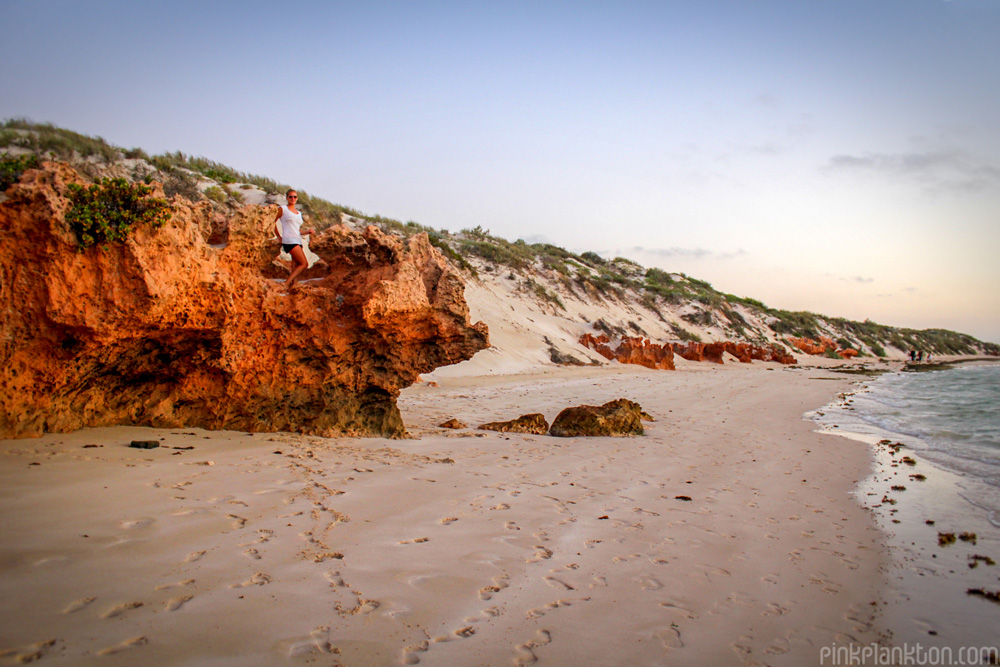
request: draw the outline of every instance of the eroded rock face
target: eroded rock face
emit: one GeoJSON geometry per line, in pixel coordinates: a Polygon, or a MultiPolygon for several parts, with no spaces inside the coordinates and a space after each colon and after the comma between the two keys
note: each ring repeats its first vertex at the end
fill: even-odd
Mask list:
{"type": "Polygon", "coordinates": [[[593,349],[606,358],[616,360],[622,363],[637,364],[653,369],[674,370],[675,366],[673,361],[674,353],[671,345],[653,343],[647,339],[639,337],[623,337],[613,348],[607,335],[594,336],[588,333],[580,337],[579,342],[585,346],[593,349]]]}
{"type": "Polygon", "coordinates": [[[486,423],[479,426],[480,430],[489,430],[503,432],[543,435],[547,433],[549,429],[549,425],[543,414],[538,413],[523,415],[516,419],[507,421],[486,423]]]}
{"type": "Polygon", "coordinates": [[[311,249],[322,258],[321,275],[287,295],[281,286],[281,269],[272,264],[279,247],[270,241],[276,207],[246,207],[220,227],[209,206],[175,198],[173,217],[163,228],[137,228],[125,242],[79,252],[72,232],[65,226],[66,184],[82,180],[68,165],[45,163],[42,169],[27,172],[0,206],[0,225],[5,243],[0,246],[0,437],[24,437],[88,427],[121,424],[258,431],[291,431],[323,435],[403,435],[404,429],[395,400],[423,372],[467,359],[489,344],[485,323],[471,324],[462,281],[422,234],[403,241],[372,226],[360,232],[339,225],[312,240],[311,249]]]}
{"type": "Polygon", "coordinates": [[[583,405],[564,409],[557,416],[551,425],[550,434],[559,437],[604,436],[613,436],[617,437],[642,435],[644,431],[641,420],[648,417],[639,404],[627,399],[617,399],[600,406],[583,405]]]}

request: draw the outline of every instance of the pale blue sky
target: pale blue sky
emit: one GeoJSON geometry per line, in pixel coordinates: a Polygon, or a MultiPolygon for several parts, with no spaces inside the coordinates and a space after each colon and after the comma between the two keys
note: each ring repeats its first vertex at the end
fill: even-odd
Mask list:
{"type": "Polygon", "coordinates": [[[479,225],[504,238],[548,241],[578,252],[592,250],[708,280],[718,289],[762,300],[771,306],[921,328],[945,327],[1000,341],[1000,0],[707,0],[703,2],[145,2],[1,0],[0,118],[28,117],[152,152],[180,150],[270,177],[360,210],[456,231],[479,225]]]}

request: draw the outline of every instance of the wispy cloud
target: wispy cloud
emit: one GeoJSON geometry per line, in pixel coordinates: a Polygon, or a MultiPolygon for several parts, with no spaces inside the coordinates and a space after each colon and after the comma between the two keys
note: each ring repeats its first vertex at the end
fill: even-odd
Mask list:
{"type": "Polygon", "coordinates": [[[940,150],[908,153],[868,153],[861,155],[842,154],[833,156],[824,167],[826,171],[834,173],[840,172],[873,173],[916,182],[927,189],[962,192],[974,192],[1000,186],[1000,168],[962,150],[940,150]]]}
{"type": "Polygon", "coordinates": [[[881,293],[874,295],[879,298],[899,298],[902,296],[912,296],[920,293],[919,289],[915,287],[905,287],[895,293],[881,293]]]}
{"type": "Polygon", "coordinates": [[[826,277],[846,282],[862,284],[870,284],[875,282],[875,279],[871,277],[857,275],[853,276],[847,276],[828,273],[827,272],[826,277]]]}
{"type": "Polygon", "coordinates": [[[641,246],[633,246],[622,250],[621,253],[635,253],[662,259],[688,259],[703,260],[707,259],[722,260],[728,260],[745,255],[746,251],[740,248],[734,251],[720,252],[698,247],[694,248],[671,247],[667,248],[652,248],[641,246]]]}

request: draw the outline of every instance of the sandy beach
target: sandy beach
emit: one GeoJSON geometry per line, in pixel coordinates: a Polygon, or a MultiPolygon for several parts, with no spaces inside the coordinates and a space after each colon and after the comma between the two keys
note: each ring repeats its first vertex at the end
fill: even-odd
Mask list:
{"type": "Polygon", "coordinates": [[[819,664],[822,646],[884,640],[879,620],[888,556],[875,523],[851,495],[873,461],[866,444],[819,433],[802,416],[849,389],[853,378],[820,368],[789,368],[770,363],[713,365],[692,363],[672,373],[616,364],[487,377],[438,377],[405,390],[399,404],[411,439],[327,439],[297,435],[119,427],[0,442],[0,512],[4,524],[0,561],[0,664],[207,665],[510,665],[819,664]],[[560,438],[478,431],[477,424],[541,411],[550,422],[564,406],[601,403],[622,396],[639,402],[654,419],[639,438],[560,438]],[[157,449],[130,449],[131,440],[158,440],[157,449]],[[445,430],[437,425],[454,416],[469,429],[445,430]]]}

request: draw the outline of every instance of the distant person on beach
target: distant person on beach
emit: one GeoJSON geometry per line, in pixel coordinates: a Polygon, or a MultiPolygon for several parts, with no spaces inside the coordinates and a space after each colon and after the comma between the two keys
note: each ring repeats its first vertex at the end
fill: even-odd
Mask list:
{"type": "Polygon", "coordinates": [[[301,229],[303,222],[302,213],[295,208],[298,198],[297,192],[290,188],[286,193],[286,205],[281,205],[279,213],[275,220],[275,232],[280,236],[283,250],[291,256],[292,260],[291,272],[284,285],[289,289],[293,287],[297,278],[308,266],[308,261],[304,253],[302,236],[315,233],[314,229],[301,229]]]}
{"type": "Polygon", "coordinates": [[[921,350],[917,352],[917,360],[918,362],[922,362],[923,360],[923,351],[921,350]]]}
{"type": "Polygon", "coordinates": [[[916,361],[916,350],[911,350],[910,355],[909,354],[911,363],[916,361]]]}

